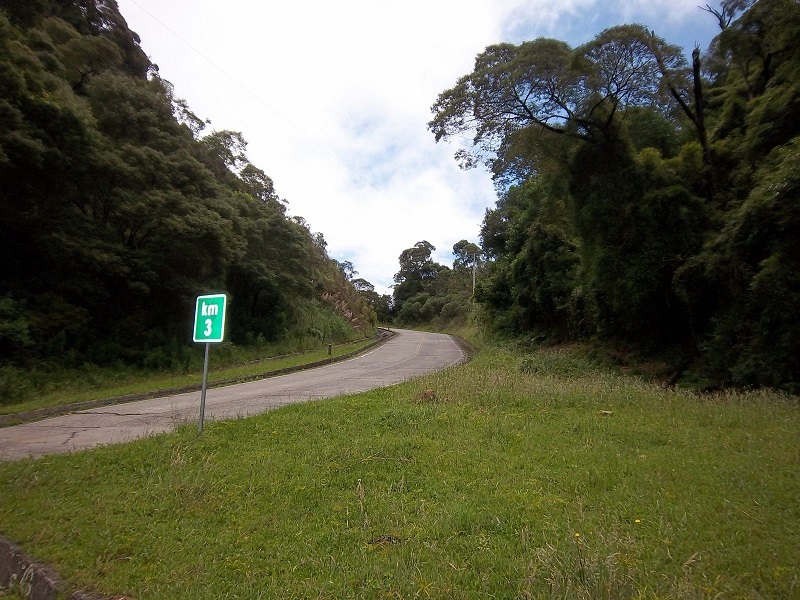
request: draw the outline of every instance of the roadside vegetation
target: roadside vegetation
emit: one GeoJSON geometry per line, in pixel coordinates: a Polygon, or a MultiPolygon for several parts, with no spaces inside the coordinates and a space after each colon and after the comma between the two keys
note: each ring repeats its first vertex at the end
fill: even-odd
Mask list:
{"type": "Polygon", "coordinates": [[[608,28],[578,47],[549,38],[491,45],[475,57],[474,67],[435,99],[429,129],[436,139],[462,145],[455,155],[462,168],[487,168],[497,187],[497,203],[485,213],[478,246],[462,240],[453,248],[456,259],[452,269],[431,259],[432,246],[425,239],[401,254],[392,306],[398,319],[420,323],[452,319],[467,307],[458,290],[471,290],[469,271],[477,272],[474,300],[486,326],[509,335],[533,340],[590,342],[636,359],[662,362],[671,378],[700,389],[767,387],[800,392],[800,255],[795,247],[800,234],[800,120],[800,4],[793,0],[724,0],[697,9],[697,18],[719,23],[719,33],[708,47],[681,48],[669,43],[670,31],[659,24],[627,24],[608,28]]]}
{"type": "Polygon", "coordinates": [[[187,371],[197,358],[191,347],[192,316],[197,295],[224,291],[228,297],[226,339],[248,353],[273,344],[302,348],[347,342],[370,334],[379,316],[366,298],[346,279],[355,271],[328,256],[325,239],[302,216],[287,214],[288,200],[279,196],[270,177],[247,158],[247,142],[240,132],[205,129],[209,123],[193,113],[149,59],[113,1],[44,1],[0,3],[0,237],[3,241],[3,267],[0,276],[0,406],[20,402],[60,377],[59,371],[75,371],[75,379],[126,377],[136,371],[187,371]]]}
{"type": "Polygon", "coordinates": [[[800,77],[800,6],[795,0],[724,0],[698,9],[697,17],[719,22],[719,33],[706,48],[681,48],[669,43],[669,32],[634,24],[612,26],[577,48],[554,38],[492,44],[477,56],[473,68],[435,98],[428,128],[437,141],[464,143],[455,155],[463,168],[486,167],[495,183],[498,199],[486,212],[477,243],[463,238],[452,246],[453,267],[435,262],[435,246],[423,239],[401,252],[391,296],[378,293],[349,262],[330,258],[324,236],[299,215],[291,216],[271,177],[250,161],[242,132],[212,129],[160,74],[112,0],[0,2],[0,179],[0,228],[5,260],[0,281],[0,405],[17,403],[59,368],[90,373],[136,369],[185,370],[193,301],[199,294],[225,291],[230,298],[229,341],[243,348],[309,337],[335,343],[348,342],[380,322],[443,328],[476,315],[486,329],[514,338],[553,343],[588,343],[630,361],[660,363],[666,379],[699,389],[766,387],[796,393],[800,390],[800,313],[797,198],[800,191],[800,77]]]}
{"type": "MultiPolygon", "coordinates": [[[[435,247],[424,239],[401,253],[391,298],[327,254],[325,239],[300,216],[290,217],[269,176],[249,161],[241,132],[211,130],[159,75],[112,0],[0,2],[0,229],[5,261],[0,280],[0,414],[199,383],[203,352],[189,343],[192,304],[198,294],[223,290],[230,296],[230,340],[212,349],[211,382],[291,367],[352,351],[368,343],[377,322],[442,330],[469,324],[491,338],[471,362],[418,380],[371,392],[287,407],[247,419],[208,423],[201,436],[193,425],[124,445],[0,465],[0,532],[79,588],[104,596],[142,599],[299,598],[609,598],[630,600],[800,597],[800,300],[799,205],[800,177],[800,4],[792,0],[727,0],[703,9],[722,28],[710,48],[691,57],[642,25],[612,27],[577,49],[555,39],[491,45],[477,57],[475,68],[438,96],[429,127],[437,140],[472,140],[456,154],[463,167],[486,166],[496,182],[498,201],[486,214],[477,244],[464,239],[453,245],[453,268],[435,262],[435,247]]],[[[27,596],[15,588],[0,597],[27,596]]]]}
{"type": "Polygon", "coordinates": [[[565,349],[524,351],[485,346],[472,362],[410,383],[358,395],[287,407],[254,418],[210,423],[201,437],[193,427],[120,446],[0,465],[0,531],[59,572],[73,587],[137,598],[480,598],[791,598],[800,593],[800,413],[795,399],[773,392],[733,392],[708,396],[668,390],[610,372],[565,349]]]}

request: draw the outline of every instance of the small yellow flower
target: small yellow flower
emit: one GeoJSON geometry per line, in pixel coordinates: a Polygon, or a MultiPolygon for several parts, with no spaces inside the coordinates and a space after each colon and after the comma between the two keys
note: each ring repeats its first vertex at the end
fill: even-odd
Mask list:
{"type": "Polygon", "coordinates": [[[635,523],[641,523],[641,520],[639,519],[635,519],[635,523]]]}
{"type": "Polygon", "coordinates": [[[575,538],[579,538],[580,537],[580,533],[577,533],[577,531],[574,535],[575,538]]]}

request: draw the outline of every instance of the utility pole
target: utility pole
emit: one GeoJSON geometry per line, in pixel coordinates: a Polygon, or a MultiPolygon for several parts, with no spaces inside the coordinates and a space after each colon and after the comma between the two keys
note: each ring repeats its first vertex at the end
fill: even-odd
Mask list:
{"type": "Polygon", "coordinates": [[[472,281],[472,295],[474,299],[476,283],[477,259],[477,254],[473,254],[473,258],[472,281]]]}

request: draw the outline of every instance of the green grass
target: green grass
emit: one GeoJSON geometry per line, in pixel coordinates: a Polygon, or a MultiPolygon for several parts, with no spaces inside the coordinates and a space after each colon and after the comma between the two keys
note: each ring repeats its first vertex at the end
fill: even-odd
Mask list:
{"type": "MultiPolygon", "coordinates": [[[[202,384],[202,352],[198,360],[194,361],[192,367],[183,373],[117,368],[104,369],[89,365],[77,370],[42,374],[41,381],[37,384],[32,383],[37,379],[37,373],[25,373],[18,385],[32,388],[19,395],[20,399],[13,402],[0,403],[0,414],[13,414],[36,409],[85,401],[178,388],[202,384]]],[[[261,374],[304,365],[331,358],[341,357],[373,343],[375,339],[364,339],[353,342],[332,346],[330,357],[326,346],[300,353],[274,356],[275,348],[220,348],[212,346],[210,357],[209,383],[249,377],[261,374]]]]}
{"type": "Polygon", "coordinates": [[[250,419],[209,423],[201,437],[192,427],[125,445],[0,465],[0,531],[39,560],[47,562],[73,585],[107,595],[125,594],[138,599],[301,598],[798,598],[800,594],[800,415],[796,398],[761,392],[702,397],[670,391],[596,369],[568,354],[542,352],[523,355],[486,348],[470,363],[413,382],[359,395],[285,407],[250,419]]]}
{"type": "Polygon", "coordinates": [[[17,589],[17,585],[13,585],[15,589],[7,589],[0,586],[0,598],[3,598],[3,600],[26,600],[27,597],[21,592],[17,589]]]}

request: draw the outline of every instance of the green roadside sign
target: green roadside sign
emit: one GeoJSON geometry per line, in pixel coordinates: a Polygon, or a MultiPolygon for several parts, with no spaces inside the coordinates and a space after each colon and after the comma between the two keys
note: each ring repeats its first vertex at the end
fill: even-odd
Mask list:
{"type": "Polygon", "coordinates": [[[223,342],[225,325],[226,301],[226,294],[211,294],[197,297],[194,323],[193,342],[205,342],[205,350],[203,376],[201,395],[200,415],[198,429],[199,433],[202,433],[203,427],[207,388],[210,343],[223,342]]]}
{"type": "Polygon", "coordinates": [[[197,342],[214,343],[223,341],[225,325],[226,301],[227,299],[226,294],[215,294],[197,297],[194,326],[193,341],[197,342]]]}

